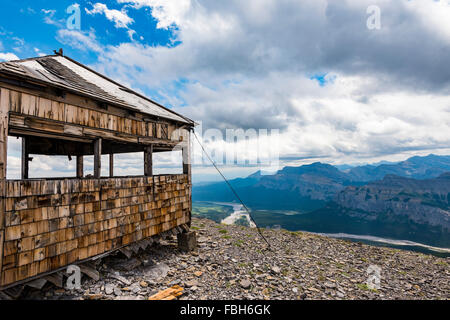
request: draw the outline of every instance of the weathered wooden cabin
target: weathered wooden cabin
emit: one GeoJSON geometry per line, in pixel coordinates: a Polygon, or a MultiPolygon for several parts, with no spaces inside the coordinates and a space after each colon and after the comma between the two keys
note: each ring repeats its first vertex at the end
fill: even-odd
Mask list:
{"type": "Polygon", "coordinates": [[[0,63],[0,276],[0,289],[15,285],[116,250],[131,244],[135,244],[167,231],[187,230],[190,224],[191,210],[190,133],[194,126],[194,122],[131,90],[77,62],[61,54],[17,61],[0,63]],[[76,176],[69,178],[30,179],[28,175],[30,155],[66,156],[76,162],[76,176]],[[152,153],[182,149],[183,174],[171,175],[153,175],[152,164],[152,153]],[[144,176],[118,177],[114,175],[114,154],[143,151],[144,176]],[[10,180],[6,179],[8,136],[22,137],[21,180],[10,180]],[[94,156],[93,175],[84,176],[83,156],[94,156]],[[109,176],[101,176],[101,155],[109,155],[109,176]]]}

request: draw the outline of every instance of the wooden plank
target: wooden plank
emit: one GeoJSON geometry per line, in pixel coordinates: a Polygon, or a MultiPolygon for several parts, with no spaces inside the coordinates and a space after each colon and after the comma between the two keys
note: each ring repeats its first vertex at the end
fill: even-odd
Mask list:
{"type": "Polygon", "coordinates": [[[57,273],[50,274],[45,277],[45,279],[49,282],[50,282],[56,286],[60,288],[63,288],[63,274],[60,272],[55,272],[57,273]]]}
{"type": "Polygon", "coordinates": [[[5,290],[2,292],[11,297],[16,300],[19,299],[24,289],[24,287],[23,285],[19,285],[5,290]]]}
{"type": "Polygon", "coordinates": [[[111,153],[109,156],[109,175],[111,178],[114,177],[114,154],[111,153]]]}
{"type": "Polygon", "coordinates": [[[172,300],[179,296],[183,294],[183,288],[177,285],[176,285],[169,288],[167,289],[159,292],[156,294],[148,298],[148,300],[172,300]]]}
{"type": "Polygon", "coordinates": [[[74,135],[79,136],[83,135],[83,128],[79,126],[65,124],[64,127],[64,133],[74,135]]]}
{"type": "MultiPolygon", "coordinates": [[[[21,131],[18,129],[22,129],[25,131],[21,134],[28,134],[38,136],[47,136],[52,133],[58,137],[64,137],[64,139],[71,139],[84,138],[84,142],[88,139],[92,140],[96,138],[100,138],[130,143],[141,144],[148,144],[146,145],[157,143],[163,146],[173,147],[177,145],[177,141],[173,141],[154,138],[150,138],[111,130],[110,128],[106,129],[99,127],[86,127],[81,124],[69,124],[51,119],[39,118],[32,116],[26,116],[15,114],[10,114],[9,124],[10,130],[21,131]],[[41,132],[43,134],[37,134],[41,132]]],[[[69,112],[66,111],[66,119],[69,112]]],[[[84,120],[84,113],[81,115],[76,116],[83,116],[84,120]]]]}
{"type": "Polygon", "coordinates": [[[0,230],[0,288],[3,285],[2,280],[3,276],[2,278],[3,259],[3,255],[4,239],[4,235],[5,231],[4,230],[0,230]]]}
{"type": "Polygon", "coordinates": [[[9,111],[8,112],[9,106],[9,91],[2,88],[0,94],[0,164],[2,165],[0,175],[0,179],[5,179],[6,173],[7,146],[8,129],[9,111]]]}
{"type": "Polygon", "coordinates": [[[183,143],[182,151],[183,167],[183,174],[185,174],[189,176],[190,178],[191,174],[191,157],[190,142],[188,139],[188,141],[183,143]]]}
{"type": "Polygon", "coordinates": [[[82,273],[86,275],[92,279],[96,281],[97,281],[100,279],[100,275],[98,271],[91,265],[85,264],[80,264],[79,266],[82,273]]]}
{"type": "Polygon", "coordinates": [[[83,156],[78,156],[76,157],[76,161],[77,175],[76,173],[77,178],[82,178],[84,175],[84,167],[83,156]]]}
{"type": "Polygon", "coordinates": [[[119,281],[128,286],[129,285],[131,285],[131,281],[130,281],[126,278],[122,276],[118,275],[120,274],[110,273],[108,276],[111,278],[113,278],[119,281]]]}
{"type": "Polygon", "coordinates": [[[85,143],[91,143],[93,139],[87,138],[79,138],[67,135],[64,135],[48,133],[38,130],[29,129],[23,128],[19,128],[15,125],[10,125],[9,128],[9,135],[22,136],[26,135],[45,138],[58,139],[60,139],[85,143]]]}
{"type": "Polygon", "coordinates": [[[94,178],[100,178],[101,174],[101,161],[102,147],[102,140],[103,139],[99,138],[94,141],[94,178]]]}
{"type": "Polygon", "coordinates": [[[144,149],[144,172],[145,176],[152,176],[153,174],[153,163],[152,159],[153,151],[153,145],[150,145],[144,149]]]}
{"type": "Polygon", "coordinates": [[[18,112],[20,111],[21,105],[22,94],[20,92],[14,91],[10,91],[9,94],[9,111],[18,112]]]}
{"type": "Polygon", "coordinates": [[[0,93],[0,287],[3,282],[3,277],[2,273],[3,269],[3,250],[5,235],[5,207],[6,185],[7,150],[8,133],[9,111],[10,104],[9,97],[9,90],[1,88],[0,93]]]}
{"type": "Polygon", "coordinates": [[[14,300],[14,298],[8,295],[3,291],[0,291],[0,300],[10,301],[14,300]]]}
{"type": "Polygon", "coordinates": [[[22,148],[21,163],[22,161],[21,168],[21,179],[24,180],[29,178],[29,161],[28,144],[28,140],[26,137],[22,137],[22,148]]]}
{"type": "Polygon", "coordinates": [[[48,281],[44,278],[39,278],[35,280],[34,280],[25,284],[28,286],[34,288],[38,290],[41,290],[47,282],[48,281]]]}

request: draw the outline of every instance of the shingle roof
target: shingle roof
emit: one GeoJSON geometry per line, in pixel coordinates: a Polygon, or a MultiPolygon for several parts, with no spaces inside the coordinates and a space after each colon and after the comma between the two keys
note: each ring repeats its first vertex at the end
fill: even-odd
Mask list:
{"type": "Polygon", "coordinates": [[[87,96],[115,105],[138,111],[146,114],[189,124],[194,125],[193,121],[179,114],[172,111],[144,96],[120,84],[68,57],[59,55],[48,56],[0,63],[0,73],[14,75],[23,78],[30,79],[87,96]]]}

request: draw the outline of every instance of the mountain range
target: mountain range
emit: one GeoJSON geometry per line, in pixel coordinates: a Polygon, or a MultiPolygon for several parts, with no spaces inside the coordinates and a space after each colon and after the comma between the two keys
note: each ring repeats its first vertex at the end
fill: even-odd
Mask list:
{"type": "MultiPolygon", "coordinates": [[[[416,241],[420,240],[428,244],[450,246],[450,156],[429,155],[424,157],[413,157],[401,162],[376,165],[368,165],[349,168],[341,171],[337,167],[319,162],[297,167],[286,167],[272,175],[262,175],[259,171],[245,178],[239,178],[230,181],[245,203],[256,213],[269,210],[275,211],[290,210],[299,213],[285,218],[277,214],[271,216],[263,214],[262,224],[275,223],[275,217],[285,222],[292,228],[321,232],[341,232],[388,236],[416,241]]],[[[193,201],[211,201],[229,202],[237,201],[225,183],[219,182],[193,187],[193,201]]]]}

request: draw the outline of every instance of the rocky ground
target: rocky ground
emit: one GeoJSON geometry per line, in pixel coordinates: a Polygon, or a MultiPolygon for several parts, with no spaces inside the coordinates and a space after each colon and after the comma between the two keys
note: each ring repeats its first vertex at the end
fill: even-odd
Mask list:
{"type": "Polygon", "coordinates": [[[48,283],[42,290],[26,288],[21,299],[108,299],[123,300],[138,299],[143,300],[156,293],[176,284],[185,289],[180,299],[401,299],[450,299],[450,260],[408,251],[376,247],[299,232],[290,232],[282,230],[262,230],[271,245],[270,252],[255,229],[238,226],[219,225],[209,220],[194,219],[192,229],[198,233],[198,250],[187,254],[178,251],[176,238],[165,240],[128,259],[120,253],[98,260],[97,267],[101,279],[97,281],[83,277],[82,290],[74,291],[59,289],[48,283]],[[380,267],[380,289],[371,289],[367,284],[368,275],[367,270],[372,265],[380,267]]]}

